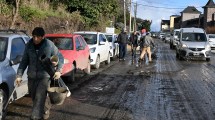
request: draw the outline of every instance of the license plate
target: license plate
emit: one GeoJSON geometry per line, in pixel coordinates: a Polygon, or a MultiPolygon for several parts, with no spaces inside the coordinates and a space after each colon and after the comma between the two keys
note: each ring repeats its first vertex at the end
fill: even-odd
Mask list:
{"type": "Polygon", "coordinates": [[[198,53],[193,53],[194,56],[198,56],[200,54],[198,53]]]}

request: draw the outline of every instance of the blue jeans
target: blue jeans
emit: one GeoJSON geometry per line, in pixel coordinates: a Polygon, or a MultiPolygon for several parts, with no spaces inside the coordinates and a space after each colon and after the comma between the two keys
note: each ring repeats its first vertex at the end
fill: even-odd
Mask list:
{"type": "Polygon", "coordinates": [[[121,44],[120,42],[119,47],[119,59],[124,59],[127,51],[127,44],[121,44]]]}

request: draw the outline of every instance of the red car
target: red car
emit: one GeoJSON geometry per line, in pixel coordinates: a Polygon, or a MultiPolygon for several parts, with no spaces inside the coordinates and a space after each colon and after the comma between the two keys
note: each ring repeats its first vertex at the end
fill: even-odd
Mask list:
{"type": "Polygon", "coordinates": [[[46,34],[45,37],[53,42],[58,48],[64,57],[64,64],[62,74],[62,76],[68,76],[69,80],[75,81],[75,73],[77,69],[84,70],[85,73],[89,74],[90,72],[90,51],[88,46],[86,42],[82,36],[73,34],[46,34]]]}

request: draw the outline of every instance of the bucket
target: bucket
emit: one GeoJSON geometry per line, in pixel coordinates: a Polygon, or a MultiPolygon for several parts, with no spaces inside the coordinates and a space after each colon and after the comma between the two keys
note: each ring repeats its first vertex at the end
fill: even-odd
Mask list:
{"type": "Polygon", "coordinates": [[[51,103],[55,105],[59,105],[63,104],[64,101],[67,95],[68,91],[66,88],[62,87],[51,87],[47,89],[50,100],[51,103]]]}

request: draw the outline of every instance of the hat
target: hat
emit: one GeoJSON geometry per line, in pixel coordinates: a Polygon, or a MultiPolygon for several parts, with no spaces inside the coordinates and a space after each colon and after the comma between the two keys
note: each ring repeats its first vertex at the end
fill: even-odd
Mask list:
{"type": "Polygon", "coordinates": [[[37,27],[33,29],[35,30],[32,31],[32,35],[41,36],[42,38],[45,34],[45,32],[43,28],[41,27],[37,27]]]}

